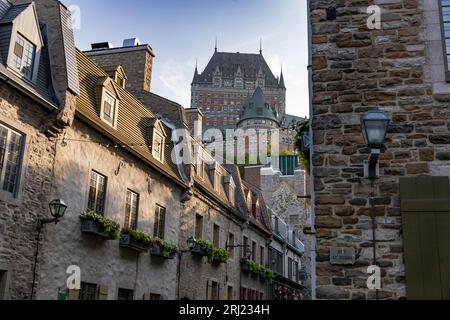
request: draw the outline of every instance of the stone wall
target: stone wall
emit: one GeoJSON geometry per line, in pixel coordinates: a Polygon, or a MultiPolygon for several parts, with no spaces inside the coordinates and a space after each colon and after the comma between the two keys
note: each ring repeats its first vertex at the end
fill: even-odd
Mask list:
{"type": "Polygon", "coordinates": [[[16,197],[0,190],[0,268],[8,273],[9,283],[6,298],[23,300],[30,299],[35,248],[37,219],[49,217],[47,206],[51,200],[50,189],[53,180],[52,175],[52,169],[55,152],[54,143],[48,140],[44,133],[48,120],[51,119],[51,114],[33,101],[25,97],[7,85],[3,84],[0,87],[0,123],[24,135],[25,139],[19,184],[19,189],[16,197]]]}
{"type": "Polygon", "coordinates": [[[55,171],[55,182],[51,194],[53,198],[64,199],[68,206],[66,214],[58,225],[46,225],[40,258],[39,286],[37,295],[39,299],[56,299],[59,288],[65,290],[67,277],[66,270],[70,265],[80,266],[82,281],[108,287],[108,299],[113,300],[117,298],[118,288],[134,290],[134,298],[142,301],[144,293],[160,294],[164,299],[176,299],[176,290],[177,259],[168,260],[152,257],[147,253],[138,254],[119,247],[119,241],[105,241],[81,233],[79,216],[87,208],[90,176],[92,169],[107,177],[107,191],[104,216],[124,226],[125,217],[126,195],[128,189],[139,194],[138,230],[153,235],[156,204],[166,208],[165,239],[174,244],[178,244],[179,220],[181,213],[181,188],[171,181],[128,153],[114,147],[113,143],[104,139],[91,128],[76,119],[73,126],[66,131],[67,144],[58,144],[55,171]],[[126,164],[118,171],[120,162],[126,164]],[[96,143],[101,141],[105,144],[96,143]]]}
{"type": "MultiPolygon", "coordinates": [[[[265,298],[268,294],[268,284],[260,281],[255,277],[250,277],[242,273],[240,262],[242,256],[240,248],[234,248],[234,258],[231,258],[227,264],[222,264],[218,266],[213,266],[209,265],[205,258],[199,258],[194,256],[189,253],[183,255],[181,263],[180,292],[180,298],[188,298],[194,300],[209,300],[211,292],[211,280],[220,284],[220,300],[227,300],[228,285],[233,287],[233,300],[239,300],[240,288],[241,286],[264,293],[265,298]],[[207,295],[207,283],[209,283],[209,295],[207,295]]],[[[195,216],[198,214],[203,216],[203,239],[212,242],[212,232],[214,223],[220,226],[220,243],[222,248],[225,248],[226,243],[229,233],[233,233],[235,245],[243,245],[243,235],[249,238],[249,244],[252,240],[258,243],[257,247],[263,244],[267,249],[266,237],[260,234],[243,221],[231,216],[228,212],[220,208],[202,195],[202,192],[195,191],[193,198],[184,205],[183,213],[180,224],[180,248],[187,248],[186,240],[195,234],[195,216]]],[[[257,259],[259,262],[259,249],[257,259]]]]}
{"type": "Polygon", "coordinates": [[[442,95],[429,80],[426,66],[432,64],[429,49],[430,30],[424,22],[430,20],[429,9],[438,1],[399,0],[349,1],[311,0],[311,7],[313,70],[313,105],[315,208],[318,245],[317,252],[317,298],[322,299],[375,299],[375,292],[367,289],[367,266],[372,264],[372,237],[370,213],[368,198],[372,191],[371,183],[363,177],[363,161],[367,159],[369,150],[365,147],[360,127],[360,116],[368,110],[377,107],[389,113],[392,121],[386,140],[386,148],[380,158],[380,178],[375,183],[374,188],[376,211],[378,264],[382,269],[382,282],[381,299],[397,299],[405,297],[405,279],[401,231],[402,225],[399,198],[399,177],[442,174],[434,169],[447,163],[450,148],[448,95],[442,95]],[[356,264],[348,267],[330,265],[329,253],[332,246],[353,247],[356,251],[356,264]],[[370,30],[366,27],[368,5],[381,5],[382,11],[382,28],[370,30]],[[336,20],[327,20],[326,8],[336,8],[336,20]]]}

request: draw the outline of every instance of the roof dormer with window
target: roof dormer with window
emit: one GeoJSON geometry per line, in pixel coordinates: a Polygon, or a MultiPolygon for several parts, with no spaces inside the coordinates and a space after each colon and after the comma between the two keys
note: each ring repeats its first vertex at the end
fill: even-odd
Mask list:
{"type": "Polygon", "coordinates": [[[96,93],[100,104],[99,111],[101,120],[103,121],[113,128],[117,130],[117,126],[119,107],[119,103],[121,99],[121,96],[115,83],[110,77],[106,77],[97,82],[96,93]]]}
{"type": "Polygon", "coordinates": [[[44,44],[39,25],[34,2],[33,3],[12,6],[0,20],[0,33],[8,36],[9,42],[6,53],[4,57],[8,69],[11,70],[20,77],[30,83],[35,84],[37,80],[41,52],[44,44]]]}
{"type": "Polygon", "coordinates": [[[127,76],[124,69],[121,65],[117,65],[119,66],[115,66],[103,67],[103,70],[108,73],[111,78],[120,86],[123,88],[127,87],[126,86],[127,76]]]}
{"type": "Polygon", "coordinates": [[[227,194],[228,200],[229,198],[230,203],[234,205],[235,201],[235,195],[236,185],[232,176],[230,175],[228,175],[224,177],[224,188],[227,194]]]}
{"type": "Polygon", "coordinates": [[[164,162],[165,143],[167,136],[166,132],[162,123],[159,119],[154,118],[149,120],[147,131],[148,133],[148,140],[151,144],[151,152],[153,157],[157,160],[162,163],[164,162]]]}

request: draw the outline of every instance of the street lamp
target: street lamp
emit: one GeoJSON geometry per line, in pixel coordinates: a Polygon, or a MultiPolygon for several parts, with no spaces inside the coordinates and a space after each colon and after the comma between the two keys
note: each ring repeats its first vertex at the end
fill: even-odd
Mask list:
{"type": "MultiPolygon", "coordinates": [[[[390,121],[388,115],[384,112],[378,109],[367,112],[361,119],[361,124],[363,136],[366,144],[370,151],[370,155],[369,160],[364,161],[364,177],[371,180],[372,188],[370,199],[371,210],[372,232],[373,265],[377,265],[376,228],[377,228],[376,221],[376,216],[374,184],[376,179],[379,177],[379,170],[378,159],[385,142],[386,135],[390,121]]],[[[376,300],[379,300],[379,291],[376,289],[376,300]]]]}
{"type": "Polygon", "coordinates": [[[54,221],[56,225],[62,217],[63,217],[67,208],[67,206],[62,200],[58,199],[56,200],[54,200],[49,203],[49,209],[51,214],[54,218],[54,221]]]}
{"type": "Polygon", "coordinates": [[[199,242],[192,236],[187,239],[187,243],[189,250],[193,250],[197,244],[199,242]]]}
{"type": "Polygon", "coordinates": [[[364,177],[371,179],[376,179],[378,176],[378,159],[385,142],[386,135],[390,121],[388,115],[384,112],[380,110],[373,110],[366,113],[361,119],[361,126],[364,139],[367,146],[370,150],[370,156],[369,160],[364,162],[364,177]]]}
{"type": "Polygon", "coordinates": [[[68,206],[60,199],[55,199],[57,200],[53,200],[48,204],[50,213],[53,218],[38,219],[37,228],[38,233],[36,239],[36,247],[34,260],[33,273],[33,279],[31,291],[31,295],[30,299],[33,300],[35,284],[36,280],[36,271],[37,263],[39,252],[39,244],[42,230],[44,225],[48,224],[53,223],[57,224],[64,215],[68,206]]]}

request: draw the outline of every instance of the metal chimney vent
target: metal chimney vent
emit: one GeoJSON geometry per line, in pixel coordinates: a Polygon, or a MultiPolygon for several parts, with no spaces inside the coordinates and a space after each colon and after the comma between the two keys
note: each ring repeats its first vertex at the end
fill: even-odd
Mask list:
{"type": "Polygon", "coordinates": [[[139,46],[141,43],[139,39],[137,38],[131,38],[129,39],[125,39],[123,42],[123,47],[128,47],[139,46]]]}

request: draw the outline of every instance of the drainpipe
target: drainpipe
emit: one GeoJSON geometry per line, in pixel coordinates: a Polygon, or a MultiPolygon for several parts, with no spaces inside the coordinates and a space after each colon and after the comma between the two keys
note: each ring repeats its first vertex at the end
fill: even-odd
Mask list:
{"type": "Polygon", "coordinates": [[[311,146],[310,149],[310,187],[311,201],[310,205],[311,215],[311,235],[312,233],[311,242],[311,294],[312,300],[316,300],[316,241],[315,218],[315,201],[314,176],[314,168],[313,164],[314,150],[314,134],[312,126],[313,122],[313,80],[312,57],[312,30],[310,13],[311,15],[311,0],[307,0],[307,17],[308,39],[308,72],[309,94],[310,127],[311,146]]]}

